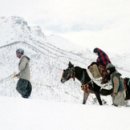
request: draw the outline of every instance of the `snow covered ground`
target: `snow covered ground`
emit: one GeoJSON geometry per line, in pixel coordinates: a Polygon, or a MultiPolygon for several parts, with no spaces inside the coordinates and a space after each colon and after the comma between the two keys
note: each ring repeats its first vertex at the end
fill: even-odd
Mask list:
{"type": "MultiPolygon", "coordinates": [[[[102,96],[102,98],[108,103],[103,106],[99,106],[93,94],[90,95],[86,105],[81,105],[82,101],[83,93],[80,87],[80,84],[78,80],[70,80],[63,85],[60,81],[63,69],[67,68],[69,60],[76,66],[80,66],[86,68],[96,58],[91,51],[87,47],[85,51],[79,52],[72,50],[75,48],[73,44],[62,38],[57,36],[53,36],[47,37],[45,35],[39,27],[31,28],[26,21],[19,17],[11,17],[7,18],[3,17],[0,20],[0,38],[0,72],[1,70],[0,79],[0,130],[124,130],[122,129],[129,130],[130,126],[129,121],[129,111],[130,107],[114,107],[113,108],[110,95],[106,97],[102,96]],[[19,61],[16,57],[15,52],[17,48],[23,48],[25,52],[31,59],[30,65],[31,69],[31,82],[33,87],[32,92],[30,99],[24,99],[20,96],[16,90],[17,79],[12,78],[13,72],[17,72],[17,66],[19,61]]],[[[121,72],[123,77],[130,77],[130,63],[129,52],[125,54],[115,55],[111,57],[112,63],[116,65],[119,72],[121,72]]]]}
{"type": "Polygon", "coordinates": [[[32,99],[12,98],[4,97],[0,97],[0,129],[3,130],[129,130],[130,128],[129,119],[130,111],[128,107],[116,107],[108,106],[90,105],[86,105],[67,103],[52,102],[52,101],[48,102],[48,101],[32,99]]]}

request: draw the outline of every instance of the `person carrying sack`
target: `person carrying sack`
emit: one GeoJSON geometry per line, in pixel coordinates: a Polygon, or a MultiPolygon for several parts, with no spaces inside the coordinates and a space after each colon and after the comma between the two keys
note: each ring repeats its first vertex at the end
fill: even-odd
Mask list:
{"type": "MultiPolygon", "coordinates": [[[[99,48],[94,48],[93,52],[98,56],[96,62],[92,62],[91,65],[90,64],[88,68],[92,70],[91,68],[93,68],[93,71],[98,75],[98,79],[100,77],[102,77],[102,84],[105,83],[107,83],[109,81],[109,77],[107,72],[106,67],[108,63],[112,63],[111,62],[108,56],[104,51],[99,48]]],[[[94,72],[93,75],[94,77],[94,72]]]]}

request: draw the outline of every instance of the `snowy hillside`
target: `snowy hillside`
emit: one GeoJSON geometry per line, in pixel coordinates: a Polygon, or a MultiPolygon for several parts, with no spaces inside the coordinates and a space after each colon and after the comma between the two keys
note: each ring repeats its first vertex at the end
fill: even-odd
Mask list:
{"type": "Polygon", "coordinates": [[[63,49],[69,51],[74,51],[72,52],[77,51],[78,51],[79,47],[80,46],[77,46],[73,43],[66,39],[60,36],[54,35],[48,35],[50,36],[46,37],[47,41],[52,44],[61,49],[63,49]]]}
{"type": "MultiPolygon", "coordinates": [[[[83,92],[81,90],[79,81],[75,81],[71,80],[63,84],[60,81],[63,69],[67,68],[69,60],[75,65],[85,68],[96,58],[88,48],[83,52],[71,51],[74,49],[73,44],[62,38],[57,36],[51,36],[47,37],[42,31],[39,27],[30,27],[26,21],[22,18],[13,16],[6,18],[4,17],[0,18],[0,56],[0,68],[1,72],[0,79],[0,96],[20,97],[20,96],[16,91],[16,87],[17,79],[13,79],[11,75],[15,72],[18,72],[17,67],[19,60],[16,56],[15,52],[17,48],[24,48],[25,52],[31,59],[30,65],[31,67],[31,81],[33,88],[31,98],[39,98],[47,100],[53,100],[63,102],[67,102],[82,103],[82,96],[83,92]]],[[[121,71],[128,76],[130,74],[130,70],[126,63],[120,61],[121,57],[116,58],[112,58],[113,63],[117,63],[116,64],[121,71]],[[127,66],[126,70],[122,69],[127,66]]],[[[91,104],[93,100],[93,95],[90,94],[88,104],[91,104]]],[[[107,97],[102,97],[105,98],[107,97]]]]}
{"type": "MultiPolygon", "coordinates": [[[[0,129],[3,130],[124,130],[122,129],[129,130],[130,127],[129,122],[129,107],[116,107],[112,106],[111,97],[109,96],[101,98],[106,100],[107,104],[103,106],[99,106],[95,100],[95,96],[92,94],[88,97],[87,105],[81,105],[83,94],[80,87],[80,84],[78,80],[71,80],[63,84],[60,82],[63,69],[67,68],[69,60],[75,65],[85,68],[96,58],[89,49],[81,52],[73,51],[73,44],[62,38],[57,36],[51,36],[47,37],[42,30],[38,27],[30,27],[27,22],[23,19],[19,17],[12,17],[6,18],[2,17],[0,20],[0,72],[1,70],[0,79],[0,116],[1,114],[0,123],[0,129]],[[31,59],[30,64],[31,69],[31,73],[32,93],[30,99],[24,99],[20,96],[16,90],[16,84],[18,79],[12,78],[13,73],[18,71],[17,67],[19,60],[16,56],[15,52],[17,48],[23,48],[25,52],[31,59]]],[[[117,67],[119,72],[123,73],[123,77],[127,76],[130,77],[130,60],[129,54],[125,54],[121,55],[115,55],[110,57],[112,61],[117,67]]]]}
{"type": "MultiPolygon", "coordinates": [[[[31,70],[31,80],[33,88],[31,98],[39,98],[62,101],[82,103],[82,92],[80,88],[80,84],[77,80],[76,82],[70,81],[65,84],[61,84],[61,82],[60,81],[63,69],[67,68],[68,62],[71,61],[76,65],[83,66],[81,67],[86,67],[91,62],[90,59],[88,59],[81,57],[81,56],[70,51],[65,50],[61,49],[54,44],[53,42],[51,43],[52,39],[48,40],[46,40],[50,38],[46,38],[42,31],[38,31],[38,34],[37,31],[41,29],[32,29],[22,18],[16,17],[11,17],[7,18],[0,18],[0,29],[1,27],[0,34],[1,39],[0,44],[0,68],[1,72],[0,79],[0,95],[3,96],[7,96],[16,97],[20,95],[15,90],[17,79],[12,79],[11,75],[15,72],[18,72],[17,67],[19,59],[17,59],[15,52],[17,48],[22,48],[25,50],[25,54],[27,54],[31,59],[31,64],[30,62],[31,70]]],[[[62,42],[60,37],[60,42],[56,44],[63,44],[63,47],[67,45],[63,43],[62,42]]],[[[53,36],[53,40],[54,42],[54,38],[53,36]]]]}

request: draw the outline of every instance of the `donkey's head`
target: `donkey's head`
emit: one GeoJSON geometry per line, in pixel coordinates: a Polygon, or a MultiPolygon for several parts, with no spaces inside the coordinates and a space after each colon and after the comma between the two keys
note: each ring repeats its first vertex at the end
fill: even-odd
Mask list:
{"type": "Polygon", "coordinates": [[[62,84],[63,83],[67,81],[71,78],[73,78],[74,80],[75,76],[75,69],[74,65],[70,62],[69,61],[68,68],[64,70],[63,69],[63,73],[61,79],[62,84]]]}

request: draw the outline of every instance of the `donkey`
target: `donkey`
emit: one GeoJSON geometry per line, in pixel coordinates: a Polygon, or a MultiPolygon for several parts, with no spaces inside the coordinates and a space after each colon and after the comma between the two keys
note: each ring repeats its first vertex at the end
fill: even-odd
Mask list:
{"type": "Polygon", "coordinates": [[[61,78],[61,82],[64,83],[70,79],[73,78],[73,79],[77,78],[77,81],[78,79],[81,83],[81,88],[83,89],[84,93],[83,100],[83,104],[85,104],[90,93],[94,93],[96,97],[97,98],[100,105],[102,105],[102,102],[100,94],[105,96],[110,95],[112,94],[113,90],[113,88],[112,88],[109,90],[102,88],[91,80],[91,77],[90,79],[88,72],[87,74],[87,70],[78,66],[73,67],[75,66],[70,62],[69,61],[68,68],[64,70],[63,69],[63,73],[61,78]]]}

